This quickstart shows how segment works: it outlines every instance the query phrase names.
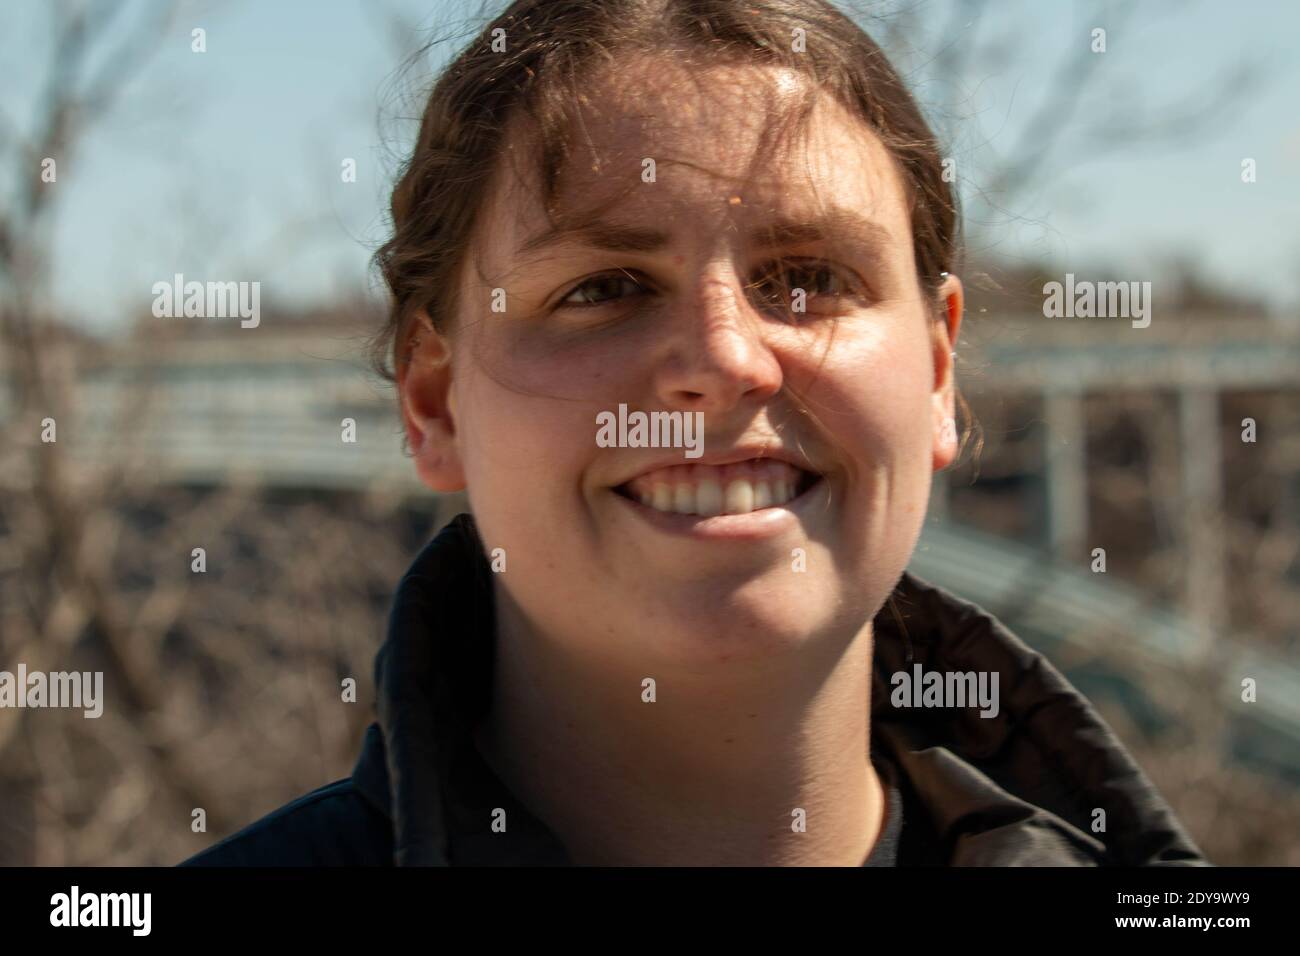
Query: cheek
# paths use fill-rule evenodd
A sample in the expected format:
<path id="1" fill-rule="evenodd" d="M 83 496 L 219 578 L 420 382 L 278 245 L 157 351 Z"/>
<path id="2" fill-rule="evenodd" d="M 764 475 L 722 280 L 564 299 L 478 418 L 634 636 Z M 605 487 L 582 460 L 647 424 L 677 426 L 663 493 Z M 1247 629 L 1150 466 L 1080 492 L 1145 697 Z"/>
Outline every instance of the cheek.
<path id="1" fill-rule="evenodd" d="M 475 460 L 466 476 L 472 487 L 476 477 L 481 484 L 494 479 L 491 466 L 523 462 L 523 477 L 547 475 L 572 490 L 596 453 L 597 414 L 642 398 L 633 388 L 639 356 L 645 354 L 644 342 L 634 336 L 615 332 L 582 336 L 556 334 L 539 325 L 504 326 L 477 345 L 470 370 L 463 382 L 462 407 L 467 410 L 465 434 L 466 456 Z"/>
<path id="2" fill-rule="evenodd" d="M 469 493 L 479 502 L 499 503 L 534 498 L 544 490 L 555 489 L 557 473 L 572 461 L 583 442 L 570 404 L 515 390 L 481 375 L 475 384 L 467 388 L 462 400 L 466 413 L 462 416 L 461 451 Z"/>
<path id="3" fill-rule="evenodd" d="M 596 415 L 612 371 L 609 363 L 585 362 L 570 354 L 559 361 L 553 353 L 534 357 L 515 350 L 498 350 L 496 359 L 479 354 L 459 380 L 460 448 L 471 505 L 490 523 L 508 524 L 519 532 L 552 533 L 546 522 L 571 511 L 581 495 L 580 483 L 595 451 Z"/>
<path id="4" fill-rule="evenodd" d="M 494 363 L 477 363 L 460 380 L 461 452 L 470 506 L 487 549 L 502 548 L 511 571 L 500 580 L 520 604 L 532 608 L 580 608 L 590 601 L 593 590 L 604 586 L 598 565 L 590 558 L 599 543 L 587 515 L 583 483 L 596 453 L 596 413 L 609 405 L 602 397 L 619 370 L 604 362 L 583 362 L 577 354 L 528 356 L 519 352 Z"/>
<path id="5" fill-rule="evenodd" d="M 834 441 L 843 445 L 849 466 L 863 473 L 885 469 L 889 474 L 926 467 L 931 455 L 931 422 L 930 401 L 933 374 L 928 337 L 921 318 L 908 314 L 869 320 L 846 320 L 837 331 L 826 360 L 809 364 L 808 375 L 815 383 L 810 390 L 818 417 L 824 421 Z"/>

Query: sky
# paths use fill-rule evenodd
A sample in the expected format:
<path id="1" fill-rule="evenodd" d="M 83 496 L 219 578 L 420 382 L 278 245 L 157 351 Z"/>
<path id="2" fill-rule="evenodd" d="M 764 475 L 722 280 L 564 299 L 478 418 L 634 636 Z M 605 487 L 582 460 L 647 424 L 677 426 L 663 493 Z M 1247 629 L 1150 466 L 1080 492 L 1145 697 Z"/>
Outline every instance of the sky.
<path id="1" fill-rule="evenodd" d="M 972 233 L 984 250 L 1019 259 L 1041 259 L 1061 273 L 1104 269 L 1116 279 L 1148 280 L 1173 256 L 1187 258 L 1208 281 L 1267 300 L 1286 322 L 1300 314 L 1300 291 L 1294 278 L 1300 263 L 1300 70 L 1300 2 L 1245 0 L 1226 5 L 1190 0 L 1148 0 L 1126 19 L 1117 12 L 1122 0 L 987 3 L 979 24 L 951 14 L 951 0 L 910 0 L 904 4 L 920 29 L 913 57 L 898 60 L 923 105 L 949 133 Z M 380 289 L 368 259 L 385 237 L 386 191 L 414 124 L 393 122 L 403 106 L 392 85 L 404 48 L 426 28 L 457 33 L 431 60 L 435 68 L 470 38 L 479 2 L 393 0 L 190 3 L 167 32 L 145 29 L 151 2 L 126 2 L 118 23 L 94 39 L 106 44 L 130 35 L 159 45 L 113 109 L 97 118 L 78 152 L 59 158 L 52 269 L 59 310 L 95 328 L 149 308 L 152 283 L 179 273 L 201 279 L 266 274 L 264 300 L 318 305 L 358 288 Z M 1050 155 L 1041 184 L 1026 193 L 985 203 L 981 187 L 1035 109 L 1052 69 L 1108 22 L 1107 50 L 1089 58 L 1084 68 L 1103 71 L 1078 112 L 1064 122 L 1068 146 Z M 1109 153 L 1085 131 L 1138 105 L 1170 104 L 1211 91 L 1243 61 L 1260 70 L 1259 81 L 1216 122 L 1197 124 L 1178 140 Z M 71 0 L 5 0 L 0 21 L 0 120 L 29 130 L 51 44 L 50 10 Z M 945 49 L 1000 38 L 1000 53 L 976 64 L 959 88 L 943 87 L 929 73 Z M 9 202 L 17 184 L 13 138 L 0 139 L 0 196 Z M 343 159 L 356 159 L 357 182 L 341 182 Z M 206 30 L 206 53 L 191 52 L 194 28 Z M 1241 182 L 1241 162 L 1255 159 L 1256 182 Z"/>

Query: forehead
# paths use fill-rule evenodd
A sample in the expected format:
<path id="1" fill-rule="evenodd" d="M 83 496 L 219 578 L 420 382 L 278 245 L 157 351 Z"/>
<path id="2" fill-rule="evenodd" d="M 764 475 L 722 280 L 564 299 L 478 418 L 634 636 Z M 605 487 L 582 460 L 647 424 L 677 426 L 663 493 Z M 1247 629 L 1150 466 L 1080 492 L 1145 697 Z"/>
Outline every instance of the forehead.
<path id="1" fill-rule="evenodd" d="M 787 221 L 810 218 L 827 205 L 849 210 L 874 223 L 900 243 L 910 241 L 907 193 L 896 161 L 875 132 L 828 94 L 811 88 L 803 75 L 770 66 L 717 64 L 695 66 L 642 54 L 595 73 L 578 98 L 569 154 L 559 176 L 552 216 L 548 219 L 535 135 L 515 126 L 507 139 L 509 157 L 484 219 L 489 239 L 486 257 L 501 264 L 522 253 L 531 238 L 546 230 L 554 218 L 577 223 L 599 211 L 605 218 L 643 225 L 690 224 L 697 238 L 701 228 L 729 229 L 754 226 L 775 215 Z M 805 104 L 809 112 L 807 123 L 794 124 L 791 115 Z M 646 179 L 653 160 L 653 183 Z"/>

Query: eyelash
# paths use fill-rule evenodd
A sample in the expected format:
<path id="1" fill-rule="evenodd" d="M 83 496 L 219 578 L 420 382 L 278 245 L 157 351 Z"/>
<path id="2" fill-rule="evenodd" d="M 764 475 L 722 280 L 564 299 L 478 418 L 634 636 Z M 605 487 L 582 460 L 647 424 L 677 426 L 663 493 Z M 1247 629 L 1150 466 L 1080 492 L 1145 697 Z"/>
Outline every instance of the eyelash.
<path id="1" fill-rule="evenodd" d="M 790 284 L 783 281 L 779 284 L 777 294 L 765 300 L 774 308 L 789 309 L 793 303 L 793 289 L 801 289 L 805 291 L 807 299 L 831 297 L 842 298 L 855 295 L 865 298 L 865 291 L 862 284 L 856 277 L 824 260 L 786 258 L 771 263 L 780 266 L 776 273 L 788 278 L 789 273 L 793 272 L 822 274 L 831 276 L 840 283 L 842 291 L 838 293 L 820 293 L 813 291 L 820 284 L 814 284 L 811 290 L 807 284 Z M 753 290 L 760 289 L 760 283 L 751 283 L 747 288 Z"/>
<path id="2" fill-rule="evenodd" d="M 796 271 L 806 273 L 814 271 L 821 274 L 830 275 L 841 281 L 847 279 L 845 291 L 838 293 L 839 297 L 857 294 L 865 296 L 862 283 L 852 276 L 823 260 L 811 259 L 783 259 L 767 264 L 782 266 L 777 272 L 787 274 Z M 595 284 L 612 280 L 621 280 L 646 290 L 646 284 L 636 278 L 634 273 L 628 270 L 616 270 L 588 277 L 573 288 L 561 298 L 556 308 L 589 309 L 619 301 L 622 297 L 592 302 L 568 302 L 572 296 Z M 787 294 L 782 298 L 781 306 L 787 306 L 791 303 L 793 289 L 807 287 L 784 285 Z M 762 280 L 746 284 L 746 290 L 754 291 L 761 288 Z M 823 297 L 829 294 L 808 292 L 807 299 Z M 765 300 L 767 305 L 776 306 L 778 297 L 770 297 Z M 764 278 L 769 277 L 770 273 L 765 273 Z"/>
<path id="3" fill-rule="evenodd" d="M 644 289 L 643 285 L 634 278 L 632 272 L 625 270 L 616 270 L 589 277 L 575 286 L 565 295 L 561 299 L 557 307 L 562 308 L 575 308 L 580 309 L 591 308 L 607 304 L 613 300 L 608 299 L 597 302 L 586 302 L 578 303 L 566 301 L 573 295 L 597 283 L 617 279 L 637 285 Z"/>

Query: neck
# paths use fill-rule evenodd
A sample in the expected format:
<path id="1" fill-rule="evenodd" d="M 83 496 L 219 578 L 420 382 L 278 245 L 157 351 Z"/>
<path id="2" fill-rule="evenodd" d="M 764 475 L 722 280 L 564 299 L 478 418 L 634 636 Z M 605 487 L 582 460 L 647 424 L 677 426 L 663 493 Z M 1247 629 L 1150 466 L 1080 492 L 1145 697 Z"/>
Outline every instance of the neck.
<path id="1" fill-rule="evenodd" d="M 801 650 L 796 671 L 788 658 L 740 671 L 721 663 L 712 670 L 650 675 L 640 673 L 633 662 L 565 653 L 572 643 L 547 638 L 529 626 L 501 588 L 491 712 L 474 733 L 483 756 L 500 778 L 563 842 L 573 862 L 584 865 L 862 865 L 883 825 L 884 792 L 868 757 L 872 637 L 870 621 L 845 641 L 821 640 Z M 656 702 L 645 702 L 644 678 L 654 677 Z"/>

